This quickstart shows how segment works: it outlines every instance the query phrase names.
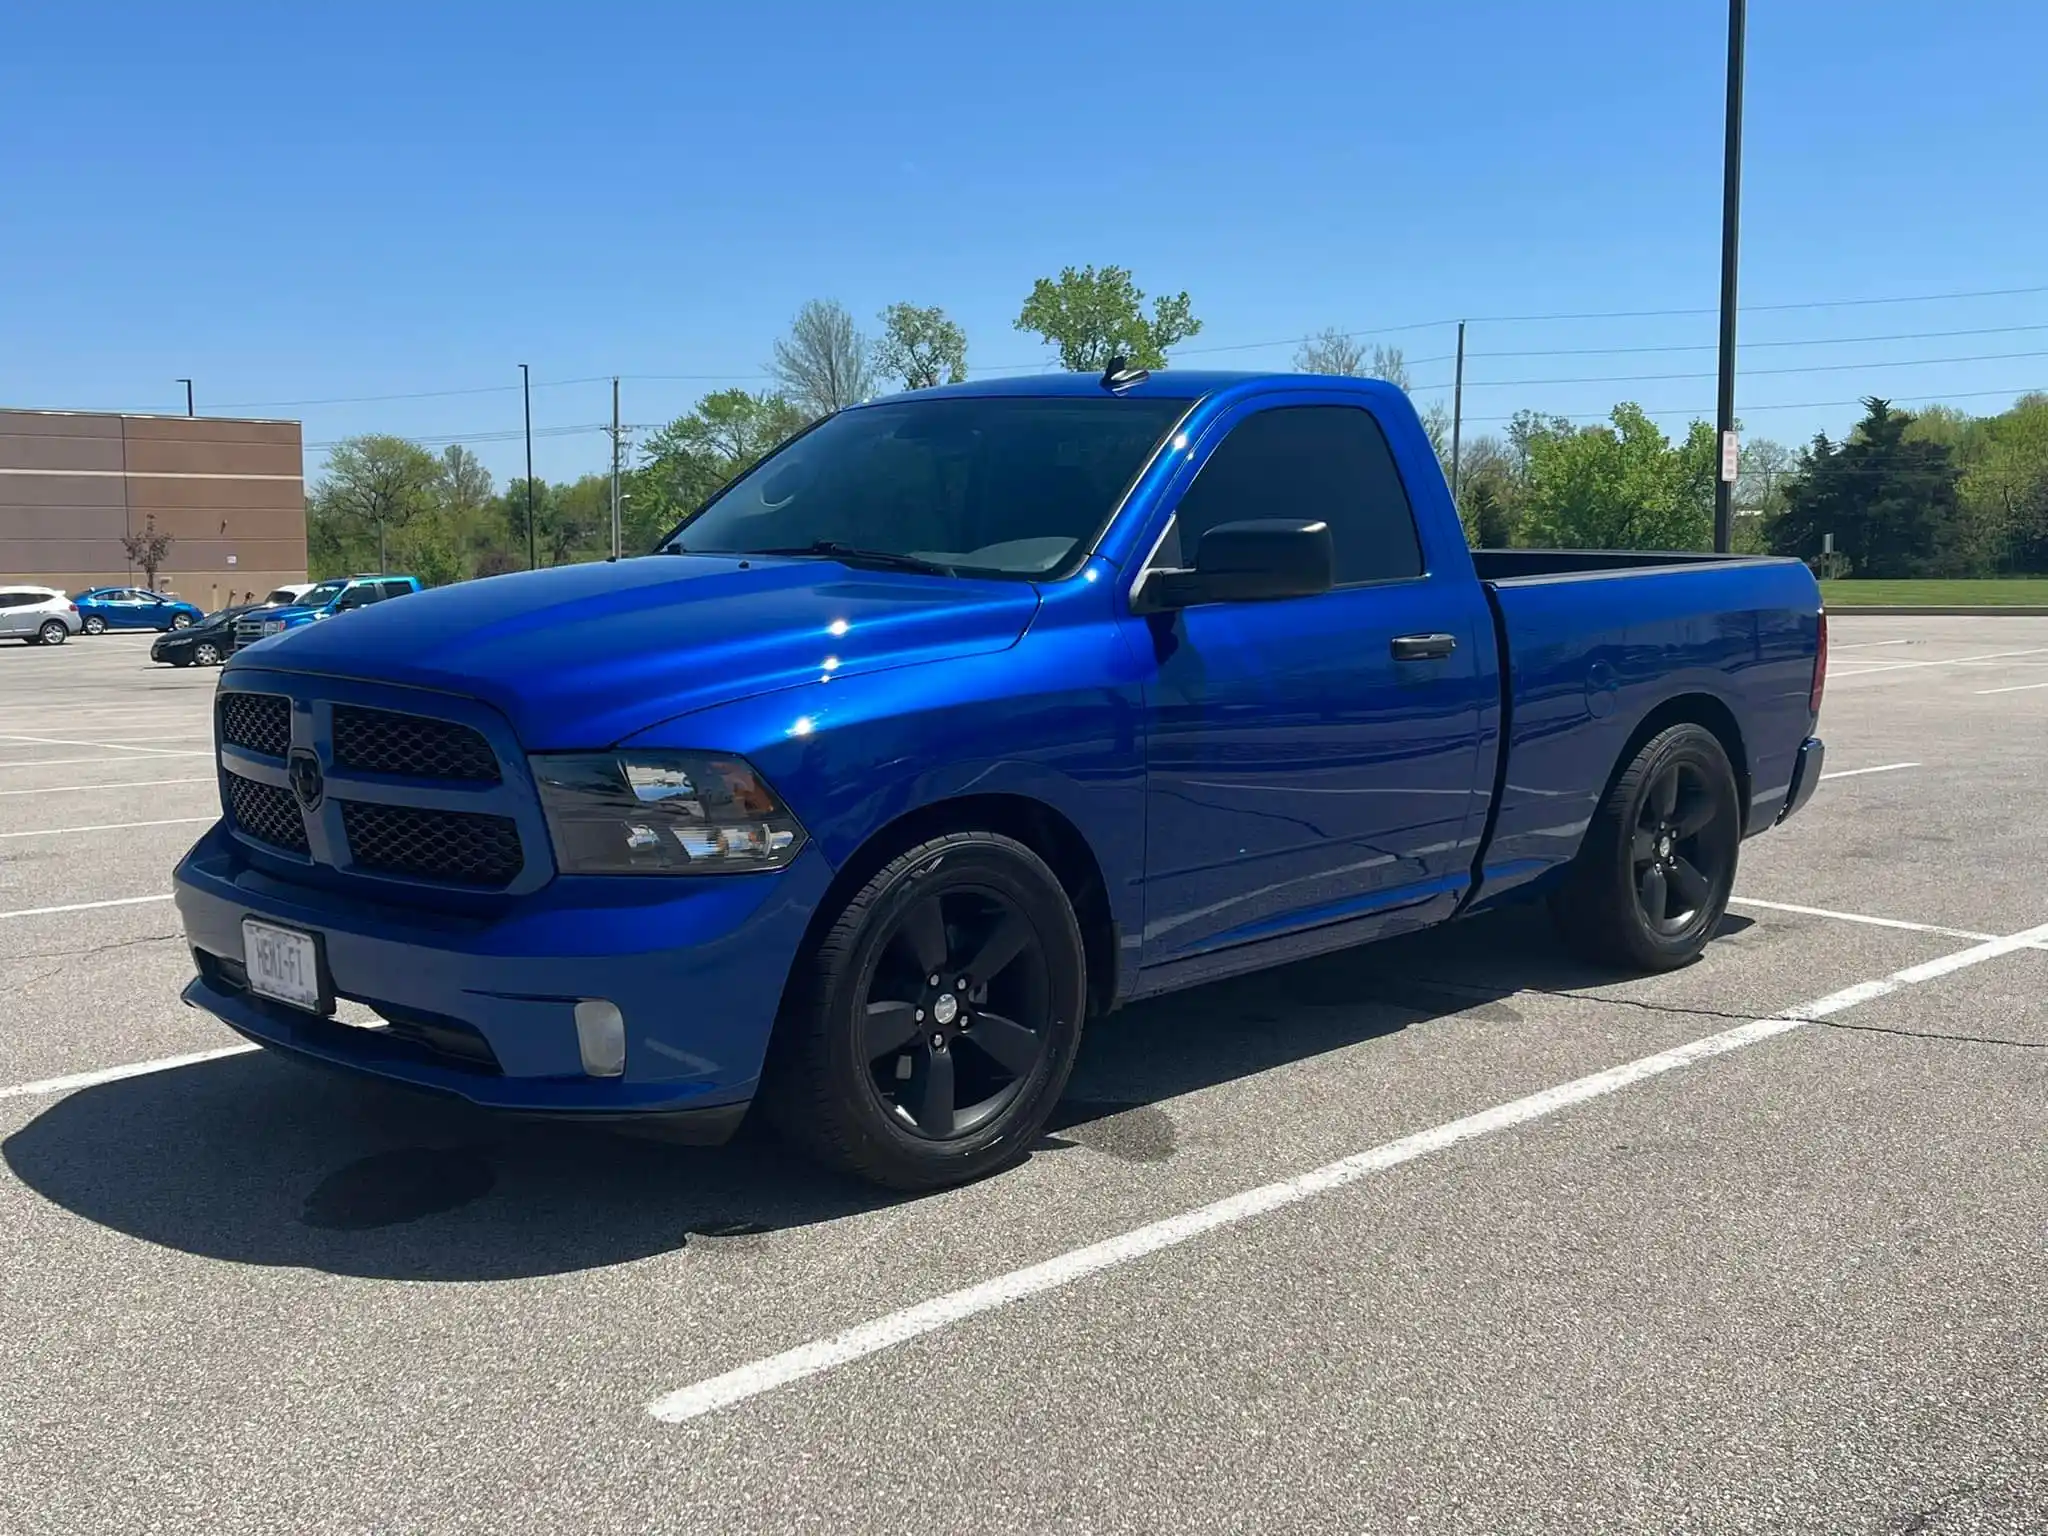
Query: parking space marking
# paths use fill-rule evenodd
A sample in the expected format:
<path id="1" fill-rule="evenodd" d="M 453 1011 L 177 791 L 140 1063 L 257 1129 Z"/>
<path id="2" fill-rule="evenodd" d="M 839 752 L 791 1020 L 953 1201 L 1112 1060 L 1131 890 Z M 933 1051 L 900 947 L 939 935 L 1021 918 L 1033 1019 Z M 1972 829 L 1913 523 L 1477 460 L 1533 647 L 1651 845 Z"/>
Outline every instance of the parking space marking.
<path id="1" fill-rule="evenodd" d="M 170 892 L 160 894 L 6 911 L 0 911 L 0 919 L 42 916 L 168 901 L 172 899 Z"/>
<path id="2" fill-rule="evenodd" d="M 223 1047 L 14 1085 L 0 1086 L 0 1100 L 59 1095 L 106 1083 L 258 1051 L 260 1047 L 247 1042 Z"/>
<path id="3" fill-rule="evenodd" d="M 1845 671 L 1829 668 L 1829 681 L 1898 671 L 1981 662 L 2048 653 L 2048 647 L 2033 648 L 1976 655 L 1967 657 L 1897 663 L 1863 667 Z"/>
<path id="4" fill-rule="evenodd" d="M 2048 688 L 2048 682 L 2042 682 L 2022 685 L 2014 685 L 1973 691 L 1979 696 L 1994 694 L 1999 694 Z"/>
<path id="5" fill-rule="evenodd" d="M 1831 653 L 1846 650 L 1895 646 L 1915 643 L 1909 639 L 1891 639 L 1881 641 L 1842 643 L 1831 643 L 1830 649 Z"/>
<path id="6" fill-rule="evenodd" d="M 105 764 L 111 760 L 104 757 L 82 757 L 63 759 L 27 760 L 0 763 L 0 769 L 21 769 L 88 764 Z M 215 754 L 211 751 L 167 751 L 159 753 L 160 756 L 211 757 Z M 129 759 L 114 759 L 114 761 L 126 761 Z"/>
<path id="7" fill-rule="evenodd" d="M 1856 769 L 1822 773 L 1820 782 L 1850 777 L 1892 772 L 1920 767 L 1918 762 L 1902 762 Z"/>
<path id="8" fill-rule="evenodd" d="M 26 838 L 118 830 L 136 829 L 210 822 L 216 819 L 213 815 L 105 824 L 99 824 L 21 831 L 0 832 L 0 839 Z"/>
<path id="9" fill-rule="evenodd" d="M 1285 1180 L 1261 1186 L 896 1312 L 663 1395 L 648 1404 L 645 1411 L 663 1423 L 683 1423 L 848 1364 L 992 1310 L 1060 1288 L 1222 1228 L 1319 1195 L 1463 1142 L 1528 1123 L 1678 1069 L 1761 1042 L 1899 990 L 2048 941 L 2048 923 L 1847 988 L 1776 1016 L 1754 1021 L 1389 1142 Z"/>
<path id="10" fill-rule="evenodd" d="M 77 784 L 6 790 L 0 790 L 0 797 L 82 792 L 87 791 L 197 784 L 215 784 L 218 780 L 210 776 L 165 780 L 139 781 L 118 781 L 100 784 Z"/>
<path id="11" fill-rule="evenodd" d="M 204 753 L 90 740 L 11 734 L 0 735 L 0 741 L 30 744 L 93 747 L 109 750 L 155 756 L 208 755 Z M 195 732 L 187 736 L 166 739 L 195 739 L 204 733 Z"/>
<path id="12" fill-rule="evenodd" d="M 1783 913 L 1818 917 L 1883 928 L 1931 934 L 1977 941 L 1989 941 L 1997 936 L 1988 933 L 1877 916 L 1737 896 L 1730 898 L 1730 904 L 1746 906 Z"/>

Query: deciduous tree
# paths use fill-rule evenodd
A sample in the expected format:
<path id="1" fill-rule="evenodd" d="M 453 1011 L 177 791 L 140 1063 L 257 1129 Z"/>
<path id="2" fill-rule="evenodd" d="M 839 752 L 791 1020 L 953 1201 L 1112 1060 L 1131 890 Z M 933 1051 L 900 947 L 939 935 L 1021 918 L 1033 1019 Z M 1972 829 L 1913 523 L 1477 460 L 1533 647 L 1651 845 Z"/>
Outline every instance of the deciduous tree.
<path id="1" fill-rule="evenodd" d="M 334 565 L 328 567 L 334 575 L 358 568 L 373 551 L 378 571 L 386 569 L 387 533 L 434 509 L 444 470 L 444 461 L 408 439 L 387 434 L 369 434 L 342 440 L 330 452 L 326 469 L 314 488 L 309 507 L 309 544 Z"/>
<path id="2" fill-rule="evenodd" d="M 1119 355 L 1133 368 L 1164 368 L 1169 348 L 1199 333 L 1202 323 L 1194 317 L 1187 292 L 1156 298 L 1149 318 L 1144 312 L 1145 294 L 1136 286 L 1129 270 L 1114 266 L 1076 268 L 1068 266 L 1054 279 L 1038 279 L 1014 323 L 1017 330 L 1034 333 L 1058 350 L 1062 368 L 1082 372 L 1100 372 Z"/>
<path id="3" fill-rule="evenodd" d="M 874 376 L 868 341 L 858 330 L 850 313 L 836 301 L 810 300 L 799 311 L 787 336 L 775 342 L 768 371 L 780 384 L 784 396 L 814 420 L 866 399 L 873 394 Z"/>
<path id="4" fill-rule="evenodd" d="M 901 379 L 906 389 L 928 388 L 966 379 L 966 334 L 941 308 L 892 303 L 882 314 L 884 333 L 874 350 L 874 361 L 881 374 Z"/>

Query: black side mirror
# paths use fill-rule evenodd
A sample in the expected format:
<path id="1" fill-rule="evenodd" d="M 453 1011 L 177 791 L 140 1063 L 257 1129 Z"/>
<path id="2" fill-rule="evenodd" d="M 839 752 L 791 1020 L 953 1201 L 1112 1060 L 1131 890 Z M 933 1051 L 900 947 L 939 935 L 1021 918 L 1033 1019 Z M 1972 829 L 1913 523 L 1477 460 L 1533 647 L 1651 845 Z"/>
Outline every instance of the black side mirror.
<path id="1" fill-rule="evenodd" d="M 1327 524 L 1320 520 L 1262 519 L 1218 524 L 1200 538 L 1192 569 L 1154 570 L 1147 575 L 1137 597 L 1141 611 L 1166 611 L 1204 603 L 1262 601 L 1313 595 L 1330 590 L 1334 582 L 1334 550 Z"/>

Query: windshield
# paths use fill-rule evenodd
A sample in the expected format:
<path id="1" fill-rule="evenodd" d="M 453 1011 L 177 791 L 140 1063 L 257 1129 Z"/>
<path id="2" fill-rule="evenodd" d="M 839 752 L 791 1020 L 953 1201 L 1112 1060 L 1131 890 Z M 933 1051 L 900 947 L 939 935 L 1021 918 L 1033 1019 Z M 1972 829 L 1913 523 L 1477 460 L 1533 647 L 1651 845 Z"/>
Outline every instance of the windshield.
<path id="1" fill-rule="evenodd" d="M 867 551 L 983 573 L 1036 576 L 1051 572 L 1091 545 L 1135 476 L 1186 408 L 1185 400 L 1102 398 L 964 398 L 910 401 L 848 410 L 825 421 L 741 477 L 672 535 L 665 548 L 686 553 L 796 552 L 833 544 L 843 553 Z"/>
<path id="2" fill-rule="evenodd" d="M 296 600 L 297 605 L 313 607 L 323 606 L 339 596 L 346 588 L 348 584 L 344 579 L 319 583 Z"/>
<path id="3" fill-rule="evenodd" d="M 297 601 L 293 592 L 290 588 L 282 588 L 271 591 L 263 600 L 264 605 L 271 606 L 287 605 Z"/>

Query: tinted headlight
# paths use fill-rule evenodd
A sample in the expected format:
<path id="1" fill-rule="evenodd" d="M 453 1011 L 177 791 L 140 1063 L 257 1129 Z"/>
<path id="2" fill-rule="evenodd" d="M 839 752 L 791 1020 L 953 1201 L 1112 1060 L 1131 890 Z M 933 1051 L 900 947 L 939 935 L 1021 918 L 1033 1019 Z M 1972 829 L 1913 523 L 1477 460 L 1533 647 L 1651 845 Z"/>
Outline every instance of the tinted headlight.
<path id="1" fill-rule="evenodd" d="M 740 872 L 781 868 L 792 861 L 805 843 L 805 831 L 755 770 L 742 759 L 714 754 L 631 750 L 589 754 L 547 754 L 530 757 L 560 872 L 567 874 L 692 874 Z"/>

